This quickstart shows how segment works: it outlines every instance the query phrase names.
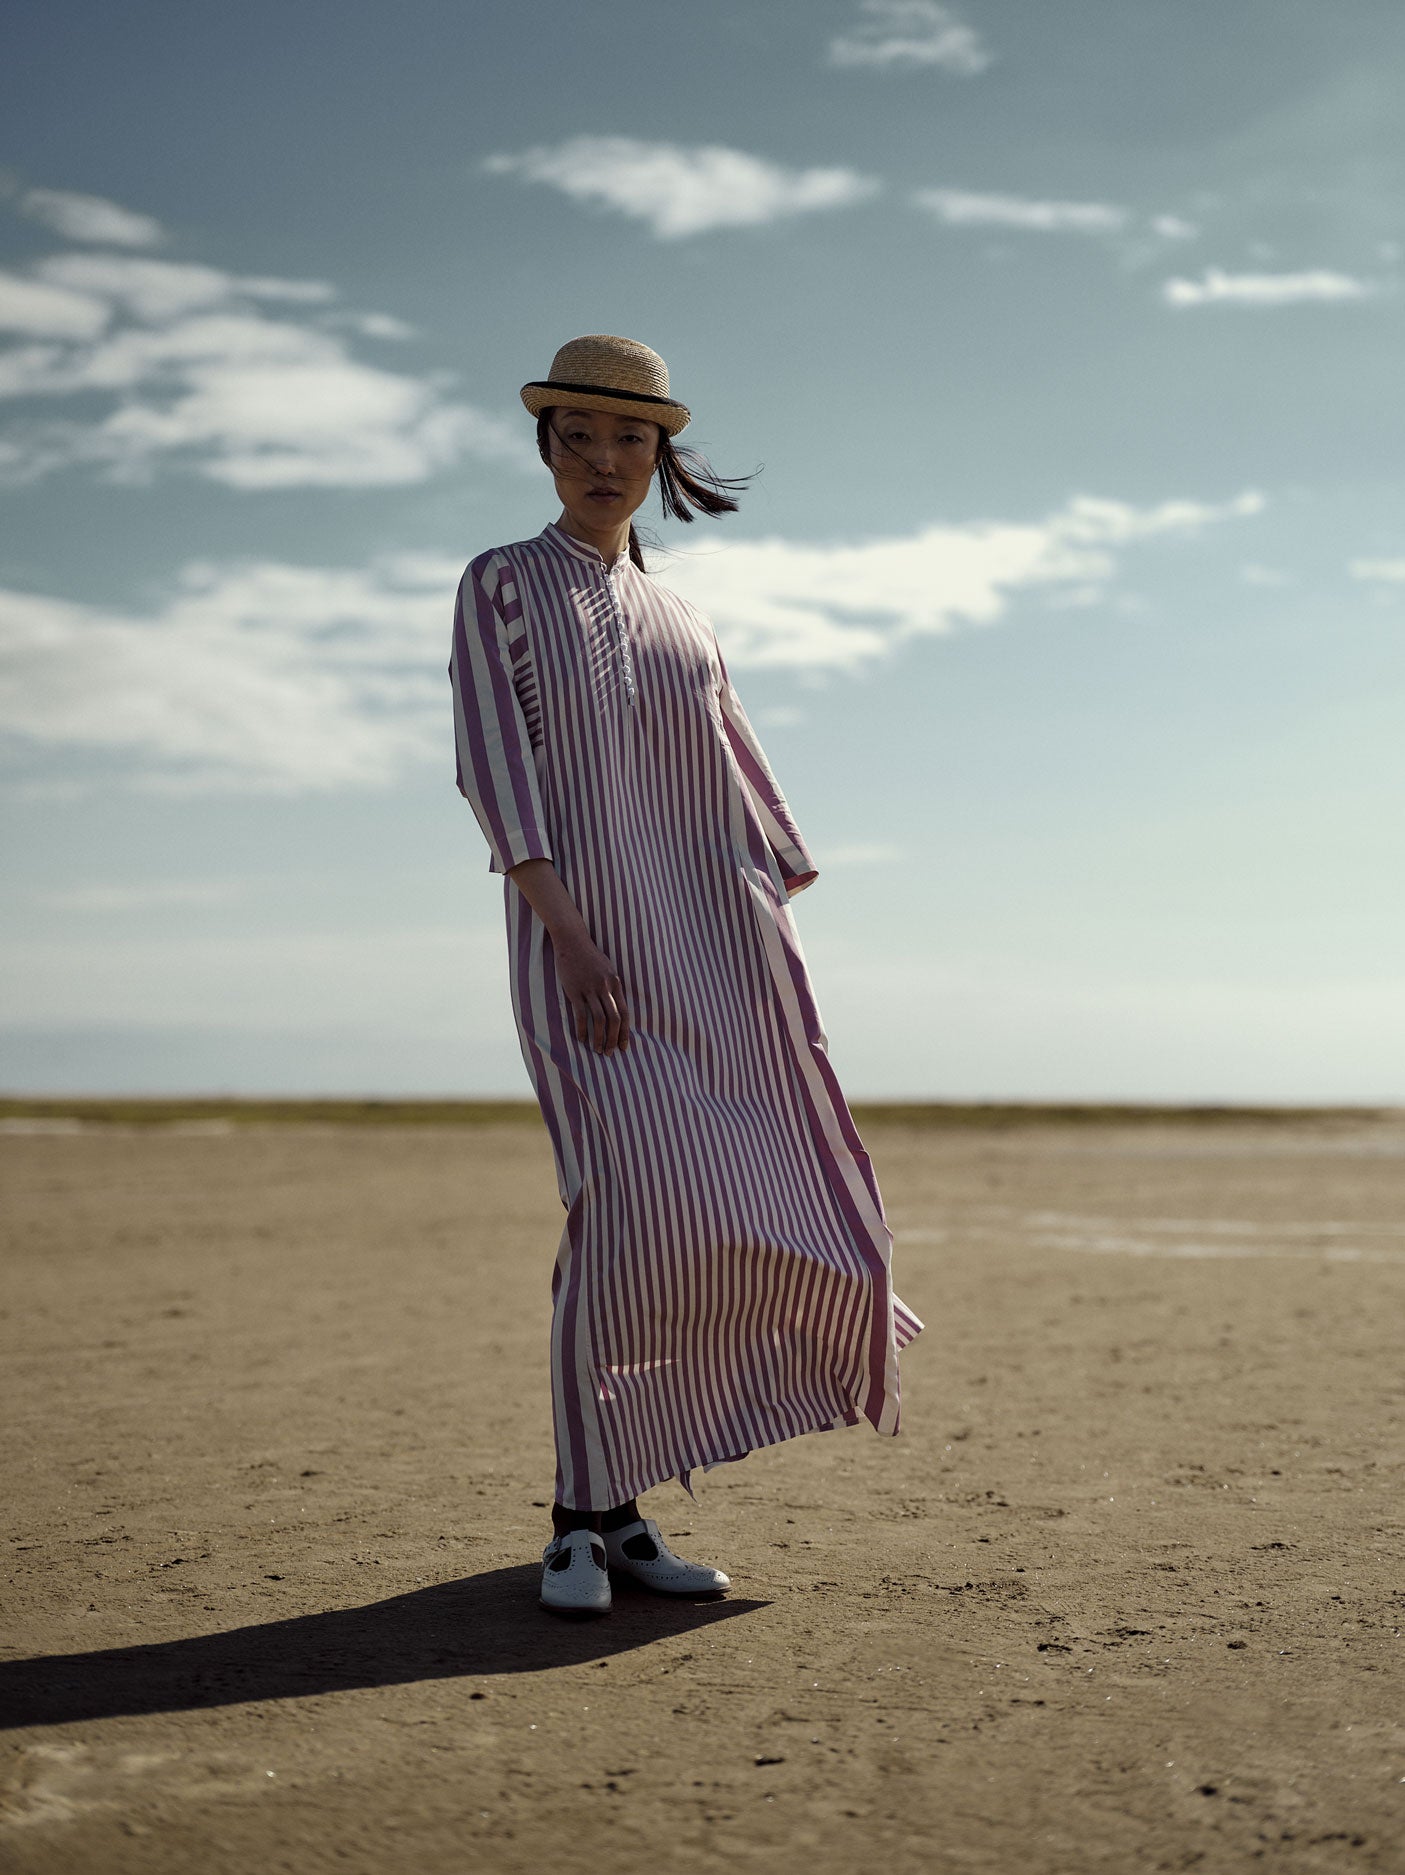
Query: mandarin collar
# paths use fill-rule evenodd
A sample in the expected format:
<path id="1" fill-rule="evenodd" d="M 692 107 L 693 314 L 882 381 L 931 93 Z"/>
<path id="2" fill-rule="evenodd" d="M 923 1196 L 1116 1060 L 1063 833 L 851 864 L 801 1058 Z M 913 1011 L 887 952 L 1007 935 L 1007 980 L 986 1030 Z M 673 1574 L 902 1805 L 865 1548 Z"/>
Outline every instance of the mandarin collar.
<path id="1" fill-rule="evenodd" d="M 598 549 L 578 540 L 564 532 L 555 522 L 548 522 L 540 537 L 558 548 L 608 574 L 618 572 L 621 567 L 631 565 L 627 546 L 613 563 L 607 564 Z"/>

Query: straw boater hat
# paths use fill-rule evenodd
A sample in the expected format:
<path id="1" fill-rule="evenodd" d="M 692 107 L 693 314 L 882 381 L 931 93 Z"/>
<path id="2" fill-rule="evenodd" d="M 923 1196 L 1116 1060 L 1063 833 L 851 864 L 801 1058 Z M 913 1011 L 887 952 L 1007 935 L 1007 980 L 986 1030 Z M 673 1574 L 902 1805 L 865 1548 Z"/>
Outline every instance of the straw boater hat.
<path id="1" fill-rule="evenodd" d="M 641 417 L 657 422 L 670 437 L 676 434 L 691 420 L 689 408 L 669 396 L 669 374 L 664 360 L 646 345 L 626 338 L 599 334 L 574 338 L 557 351 L 547 380 L 530 382 L 521 388 L 522 403 L 534 417 L 547 407 L 561 405 Z"/>

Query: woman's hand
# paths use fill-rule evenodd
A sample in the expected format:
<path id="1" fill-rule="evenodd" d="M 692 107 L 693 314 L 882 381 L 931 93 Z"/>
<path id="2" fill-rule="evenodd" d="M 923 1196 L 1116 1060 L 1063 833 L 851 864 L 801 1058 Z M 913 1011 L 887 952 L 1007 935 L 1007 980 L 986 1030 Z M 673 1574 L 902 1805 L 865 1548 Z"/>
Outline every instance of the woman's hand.
<path id="1" fill-rule="evenodd" d="M 558 980 L 572 1012 L 577 1038 L 604 1055 L 627 1047 L 629 1039 L 629 1016 L 623 985 L 611 959 L 583 932 L 562 940 L 553 938 Z"/>
<path id="2" fill-rule="evenodd" d="M 550 859 L 535 858 L 517 863 L 508 873 L 550 932 L 556 963 L 558 981 L 571 1009 L 577 1038 L 604 1054 L 628 1047 L 629 1017 L 623 986 L 612 961 L 595 943 L 584 920 Z"/>

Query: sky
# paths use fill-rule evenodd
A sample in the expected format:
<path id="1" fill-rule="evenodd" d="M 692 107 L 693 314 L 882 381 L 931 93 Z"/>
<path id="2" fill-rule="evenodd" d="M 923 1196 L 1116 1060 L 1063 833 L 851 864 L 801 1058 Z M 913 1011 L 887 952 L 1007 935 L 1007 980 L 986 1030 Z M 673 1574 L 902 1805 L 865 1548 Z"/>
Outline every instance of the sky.
<path id="1" fill-rule="evenodd" d="M 447 662 L 455 585 L 473 555 L 535 534 L 559 512 L 517 393 L 577 333 L 620 332 L 657 348 L 694 420 L 684 435 L 724 473 L 756 473 L 737 515 L 683 527 L 646 508 L 658 576 L 703 604 L 821 874 L 794 907 L 836 1070 L 849 1097 L 1315 1102 L 1405 1100 L 1405 464 L 1402 460 L 1405 13 L 1394 0 L 969 0 L 714 0 L 705 5 L 248 0 L 240 7 L 12 0 L 0 94 L 0 701 L 5 879 L 0 1085 L 15 1092 L 531 1095 L 509 1006 L 501 881 L 455 778 Z"/>

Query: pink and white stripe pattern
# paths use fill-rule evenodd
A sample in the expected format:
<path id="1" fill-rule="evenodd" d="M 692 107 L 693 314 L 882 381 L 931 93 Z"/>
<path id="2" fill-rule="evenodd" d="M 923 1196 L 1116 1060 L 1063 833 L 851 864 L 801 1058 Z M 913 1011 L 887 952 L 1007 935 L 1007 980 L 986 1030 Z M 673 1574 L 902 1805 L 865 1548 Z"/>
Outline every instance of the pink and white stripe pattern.
<path id="1" fill-rule="evenodd" d="M 890 1288 L 891 1237 L 873 1170 L 835 1077 L 788 896 L 813 882 L 817 871 L 734 688 L 707 616 L 622 558 L 614 564 L 550 524 L 539 537 L 476 557 L 460 584 L 451 655 L 459 787 L 473 807 L 499 874 L 531 856 L 550 859 L 622 980 L 632 1015 L 629 1047 L 604 1056 L 576 1038 L 546 929 L 508 877 L 504 881 L 511 992 L 524 1060 L 550 1134 L 566 1218 L 553 1279 L 552 1382 L 560 1502 L 575 1508 L 607 1509 L 661 1482 L 806 1432 L 867 1420 L 883 1434 L 899 1429 L 898 1352 L 922 1327 Z"/>

